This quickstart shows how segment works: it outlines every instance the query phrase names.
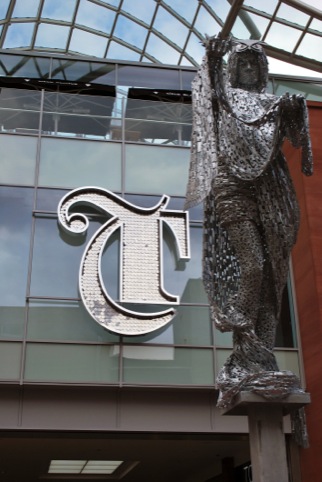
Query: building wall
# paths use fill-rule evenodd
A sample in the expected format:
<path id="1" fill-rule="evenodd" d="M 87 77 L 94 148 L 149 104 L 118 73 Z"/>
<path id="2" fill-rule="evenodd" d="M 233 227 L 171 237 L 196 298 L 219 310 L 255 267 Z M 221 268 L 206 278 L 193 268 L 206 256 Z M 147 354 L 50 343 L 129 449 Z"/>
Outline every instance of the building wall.
<path id="1" fill-rule="evenodd" d="M 300 158 L 300 152 L 288 148 L 287 156 L 291 161 L 289 165 L 294 181 L 301 208 L 301 225 L 298 240 L 293 252 L 293 265 L 296 297 L 302 347 L 306 385 L 307 391 L 311 393 L 312 403 L 306 410 L 310 445 L 309 449 L 303 449 L 301 453 L 302 473 L 303 481 L 317 482 L 321 481 L 322 463 L 321 455 L 322 443 L 322 413 L 321 409 L 322 387 L 321 379 L 322 357 L 322 220 L 322 103 L 309 102 L 310 126 L 314 160 L 314 176 L 308 178 L 302 175 L 299 168 Z"/>

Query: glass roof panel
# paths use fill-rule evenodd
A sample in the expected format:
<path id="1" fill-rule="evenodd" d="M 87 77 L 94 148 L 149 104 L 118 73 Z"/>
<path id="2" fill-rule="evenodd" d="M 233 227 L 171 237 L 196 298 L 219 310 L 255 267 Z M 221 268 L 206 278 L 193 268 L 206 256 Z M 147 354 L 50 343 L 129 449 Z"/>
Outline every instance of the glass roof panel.
<path id="1" fill-rule="evenodd" d="M 310 25 L 310 29 L 313 29 L 319 31 L 321 34 L 322 30 L 322 21 L 317 19 L 313 19 Z"/>
<path id="2" fill-rule="evenodd" d="M 270 28 L 268 34 L 265 39 L 265 43 L 266 42 L 274 47 L 290 52 L 293 51 L 296 44 L 299 39 L 302 32 L 300 30 L 296 29 L 274 22 Z"/>
<path id="3" fill-rule="evenodd" d="M 310 16 L 300 11 L 295 8 L 288 6 L 290 5 L 281 4 L 277 12 L 276 17 L 284 19 L 293 23 L 295 23 L 304 27 L 307 23 L 310 17 Z"/>
<path id="4" fill-rule="evenodd" d="M 70 50 L 79 53 L 89 55 L 89 56 L 104 57 L 106 47 L 107 43 L 107 39 L 91 33 L 75 28 L 73 32 L 70 44 Z"/>
<path id="5" fill-rule="evenodd" d="M 2 0 L 0 3 L 0 19 L 4 19 L 6 17 L 10 0 Z"/>
<path id="6" fill-rule="evenodd" d="M 322 37 L 318 37 L 318 36 L 307 33 L 305 36 L 296 52 L 296 54 L 312 58 L 321 62 L 322 62 Z"/>
<path id="7" fill-rule="evenodd" d="M 45 0 L 42 11 L 41 17 L 46 18 L 68 21 L 72 21 L 76 3 L 76 0 Z"/>
<path id="8" fill-rule="evenodd" d="M 132 0 L 124 0 L 122 4 L 122 10 L 127 12 L 141 20 L 150 25 L 156 6 L 155 2 L 136 2 Z"/>
<path id="9" fill-rule="evenodd" d="M 5 40 L 3 47 L 6 48 L 11 48 L 28 47 L 31 43 L 32 36 L 34 27 L 34 23 L 15 23 L 10 25 L 9 25 Z"/>
<path id="10" fill-rule="evenodd" d="M 20 17 L 36 17 L 38 12 L 39 4 L 39 0 L 16 0 L 16 1 L 12 16 L 13 18 Z"/>
<path id="11" fill-rule="evenodd" d="M 200 41 L 200 39 L 193 33 L 192 33 L 189 40 L 186 48 L 186 52 L 199 64 L 201 63 L 202 58 L 204 55 L 204 48 Z M 189 65 L 189 63 L 187 64 L 186 62 L 182 62 L 183 65 Z M 219 27 L 217 32 L 214 33 L 219 33 Z"/>
<path id="12" fill-rule="evenodd" d="M 191 23 L 195 14 L 196 6 L 196 2 L 193 0 L 166 0 L 162 3 L 165 3 L 167 5 L 190 23 Z"/>
<path id="13" fill-rule="evenodd" d="M 206 33 L 213 36 L 222 29 L 222 24 L 229 13 L 230 25 L 223 23 L 223 28 L 227 35 L 231 28 L 233 35 L 240 38 L 261 38 L 269 25 L 270 18 L 278 8 L 277 23 L 275 19 L 267 37 L 262 39 L 267 43 L 267 53 L 322 73 L 322 67 L 317 59 L 320 59 L 318 38 L 322 30 L 322 17 L 314 18 L 317 9 L 322 15 L 321 0 L 306 0 L 307 7 L 302 0 L 144 0 L 144 1 L 123 0 L 0 0 L 0 22 L 6 26 L 3 29 L 0 24 L 0 48 L 59 51 L 106 58 L 106 50 L 110 43 L 109 56 L 126 60 L 142 60 L 153 62 L 178 63 L 182 65 L 199 64 L 203 49 L 199 43 Z M 307 26 L 310 19 L 310 8 L 312 8 L 313 20 L 309 26 L 308 33 L 316 36 L 308 36 L 295 54 L 291 56 L 302 31 Z M 310 51 L 310 42 L 314 42 L 311 60 L 307 55 Z M 145 51 L 145 43 L 150 27 L 152 31 Z M 31 21 L 41 15 L 39 25 Z M 72 30 L 68 33 L 61 26 L 68 27 Z M 34 29 L 39 27 L 39 31 L 35 37 Z M 136 53 L 135 48 L 143 51 Z"/>
<path id="14" fill-rule="evenodd" d="M 278 3 L 278 0 L 269 0 L 271 1 L 263 0 L 245 0 L 244 5 L 246 6 L 250 6 L 260 11 L 267 13 L 271 15 L 274 13 Z"/>
<path id="15" fill-rule="evenodd" d="M 49 24 L 40 24 L 38 28 L 35 44 L 36 47 L 43 47 L 47 48 L 49 47 L 55 49 L 63 49 L 65 50 L 70 29 L 67 27 L 57 25 Z"/>
<path id="16" fill-rule="evenodd" d="M 158 37 L 152 33 L 150 34 L 148 42 L 146 51 L 154 57 L 161 63 L 170 64 L 177 64 L 179 59 L 179 53 Z"/>
<path id="17" fill-rule="evenodd" d="M 250 19 L 254 24 L 259 31 L 261 35 L 260 39 L 261 38 L 262 38 L 266 30 L 269 23 L 269 19 L 266 18 L 252 13 L 247 12 L 248 16 Z"/>
<path id="18" fill-rule="evenodd" d="M 124 60 L 139 61 L 140 59 L 140 54 L 136 52 L 131 49 L 124 46 L 114 41 L 111 41 L 107 54 L 107 58 L 115 60 L 115 59 Z"/>
<path id="19" fill-rule="evenodd" d="M 188 28 L 183 25 L 180 21 L 176 19 L 168 12 L 164 8 L 160 7 L 157 12 L 156 18 L 155 18 L 153 26 L 156 29 L 172 41 L 182 48 L 183 47 L 189 32 Z"/>
<path id="20" fill-rule="evenodd" d="M 107 33 L 110 32 L 115 18 L 115 12 L 109 9 L 92 3 L 87 0 L 81 0 L 77 12 L 76 23 Z"/>
<path id="21" fill-rule="evenodd" d="M 204 3 L 209 5 L 219 18 L 224 22 L 226 19 L 231 7 L 230 3 L 226 0 L 208 0 L 204 2 Z"/>
<path id="22" fill-rule="evenodd" d="M 211 36 L 214 35 L 221 30 L 221 26 L 214 20 L 213 16 L 211 16 L 207 10 L 202 6 L 199 11 L 197 19 L 195 23 L 195 26 L 198 31 L 204 36 L 206 34 Z"/>
<path id="23" fill-rule="evenodd" d="M 117 23 L 114 32 L 114 36 L 121 39 L 130 44 L 134 45 L 138 48 L 142 50 L 143 49 L 147 34 L 148 34 L 148 30 L 127 18 L 122 15 L 119 15 Z"/>
<path id="24" fill-rule="evenodd" d="M 241 39 L 243 39 L 250 38 L 251 34 L 251 33 L 248 29 L 243 21 L 238 17 L 237 17 L 232 29 L 232 33 L 234 37 Z"/>

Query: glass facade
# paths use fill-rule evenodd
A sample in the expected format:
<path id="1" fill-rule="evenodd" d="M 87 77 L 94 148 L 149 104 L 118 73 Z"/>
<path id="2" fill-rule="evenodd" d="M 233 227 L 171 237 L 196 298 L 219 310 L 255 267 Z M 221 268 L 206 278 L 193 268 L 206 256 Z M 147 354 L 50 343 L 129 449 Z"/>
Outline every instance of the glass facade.
<path id="1" fill-rule="evenodd" d="M 191 261 L 178 266 L 172 237 L 166 231 L 163 240 L 164 266 L 164 282 L 166 290 L 182 298 L 174 320 L 162 330 L 138 337 L 118 336 L 99 326 L 89 315 L 81 303 L 78 291 L 78 272 L 85 245 L 103 221 L 99 214 L 90 212 L 90 225 L 86 240 L 71 237 L 61 231 L 57 223 L 57 204 L 69 189 L 85 186 L 98 186 L 112 191 L 129 201 L 143 207 L 154 206 L 162 194 L 171 195 L 169 209 L 182 209 L 189 166 L 189 142 L 191 130 L 191 109 L 187 87 L 194 72 L 141 67 L 98 64 L 93 70 L 101 71 L 101 80 L 119 79 L 114 95 L 82 92 L 76 85 L 74 93 L 64 91 L 60 83 L 38 84 L 39 90 L 30 90 L 24 82 L 14 87 L 2 85 L 0 97 L 1 199 L 1 231 L 0 352 L 6 363 L 1 363 L 0 380 L 25 383 L 72 383 L 106 385 L 203 386 L 214 387 L 216 373 L 232 347 L 231 336 L 214 331 L 210 323 L 207 298 L 201 280 L 202 234 L 202 207 L 190 209 Z M 281 367 L 299 370 L 295 329 L 286 295 L 284 309 L 277 342 Z M 112 297 L 117 300 L 119 296 L 120 238 L 113 236 L 102 259 L 102 277 Z M 59 71 L 60 59 L 52 59 L 47 70 L 42 57 L 43 72 L 51 72 L 53 78 L 66 75 L 71 82 L 87 75 L 87 62 L 71 62 Z M 128 86 L 144 87 L 135 100 Z M 151 88 L 156 88 L 158 79 L 161 90 L 154 92 L 156 98 L 151 99 Z M 13 56 L 9 54 L 3 63 L 8 68 Z"/>

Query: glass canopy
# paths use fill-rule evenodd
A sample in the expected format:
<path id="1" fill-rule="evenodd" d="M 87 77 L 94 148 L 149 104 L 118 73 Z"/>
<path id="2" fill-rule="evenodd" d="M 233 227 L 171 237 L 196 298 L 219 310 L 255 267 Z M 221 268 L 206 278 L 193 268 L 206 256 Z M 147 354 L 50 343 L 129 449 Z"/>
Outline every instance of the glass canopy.
<path id="1" fill-rule="evenodd" d="M 322 13 L 320 0 L 299 1 L 295 0 L 194 0 L 45 0 L 0 0 L 0 49 L 20 49 L 30 51 L 48 51 L 102 58 L 191 66 L 197 66 L 200 62 L 203 52 L 202 42 L 206 34 L 213 35 L 220 32 L 239 38 L 259 39 L 265 42 L 267 54 L 271 57 L 322 73 Z"/>

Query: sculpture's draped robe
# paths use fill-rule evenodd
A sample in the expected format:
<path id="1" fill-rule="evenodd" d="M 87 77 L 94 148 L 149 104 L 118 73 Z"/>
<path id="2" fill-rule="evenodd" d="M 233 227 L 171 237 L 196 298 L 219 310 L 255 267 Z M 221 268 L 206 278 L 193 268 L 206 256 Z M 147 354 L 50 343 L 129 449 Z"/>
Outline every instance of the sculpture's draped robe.
<path id="1" fill-rule="evenodd" d="M 283 139 L 287 136 L 295 147 L 299 147 L 301 142 L 299 132 L 303 132 L 307 111 L 301 113 L 292 126 L 284 127 L 279 98 L 270 94 L 253 92 L 227 87 L 226 96 L 233 110 L 233 115 L 220 107 L 215 107 L 206 57 L 193 84 L 193 127 L 190 170 L 186 206 L 191 207 L 205 199 L 204 244 L 204 264 L 203 279 L 213 312 L 220 312 L 231 297 L 237 292 L 240 275 L 238 261 L 230 245 L 225 226 L 229 223 L 247 219 L 255 222 L 259 227 L 264 243 L 265 255 L 269 261 L 274 284 L 276 316 L 279 315 L 282 294 L 287 278 L 290 251 L 295 242 L 299 224 L 299 210 L 291 178 L 283 155 L 280 150 Z"/>

